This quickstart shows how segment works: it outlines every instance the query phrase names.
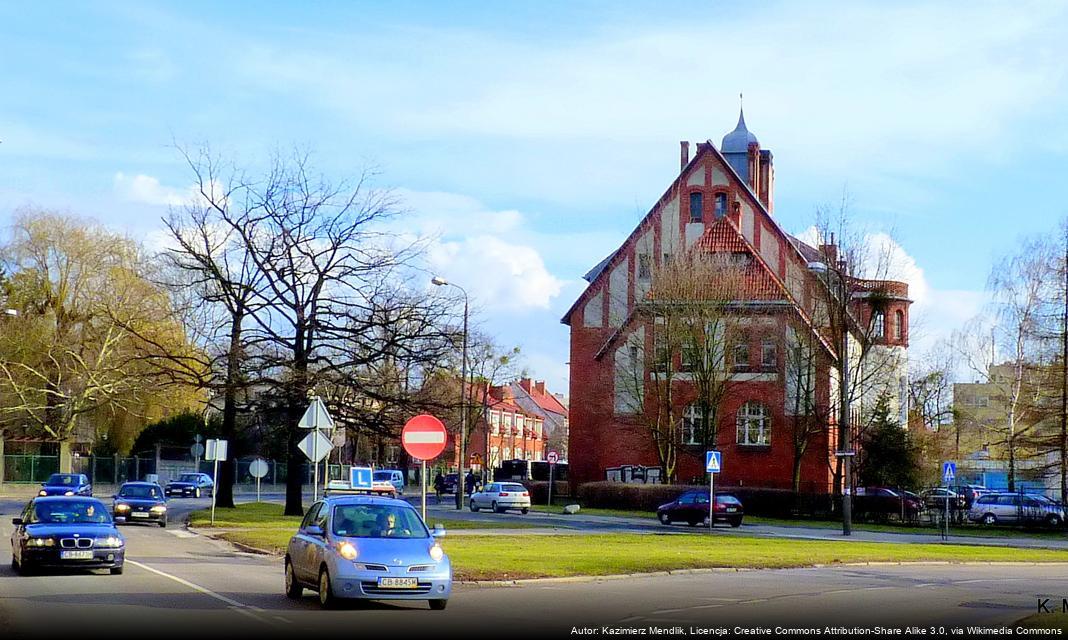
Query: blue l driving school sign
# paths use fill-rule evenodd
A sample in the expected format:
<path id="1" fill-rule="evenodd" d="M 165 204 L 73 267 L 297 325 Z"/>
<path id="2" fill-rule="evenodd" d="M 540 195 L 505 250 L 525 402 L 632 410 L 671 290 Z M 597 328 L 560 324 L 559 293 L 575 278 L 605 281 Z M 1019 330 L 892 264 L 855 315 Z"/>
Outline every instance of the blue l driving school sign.
<path id="1" fill-rule="evenodd" d="M 718 473 L 721 469 L 721 452 L 717 451 L 706 451 L 706 472 L 713 473 Z"/>
<path id="2" fill-rule="evenodd" d="M 371 468 L 367 467 L 352 467 L 350 472 L 351 484 L 352 489 L 372 489 L 373 473 Z"/>

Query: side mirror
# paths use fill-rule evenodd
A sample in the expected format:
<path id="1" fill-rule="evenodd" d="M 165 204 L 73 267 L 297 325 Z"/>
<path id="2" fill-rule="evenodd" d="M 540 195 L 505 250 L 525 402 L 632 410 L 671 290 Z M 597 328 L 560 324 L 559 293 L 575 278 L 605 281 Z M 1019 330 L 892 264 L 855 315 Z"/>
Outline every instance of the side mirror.
<path id="1" fill-rule="evenodd" d="M 13 518 L 12 520 L 12 524 L 18 526 L 22 525 L 24 523 L 23 522 L 22 518 Z"/>
<path id="2" fill-rule="evenodd" d="M 323 529 L 319 526 L 315 525 L 311 525 L 305 529 L 307 535 L 318 537 L 325 537 L 325 533 Z"/>
<path id="3" fill-rule="evenodd" d="M 441 538 L 446 535 L 446 531 L 442 524 L 436 523 L 431 534 L 433 538 Z"/>

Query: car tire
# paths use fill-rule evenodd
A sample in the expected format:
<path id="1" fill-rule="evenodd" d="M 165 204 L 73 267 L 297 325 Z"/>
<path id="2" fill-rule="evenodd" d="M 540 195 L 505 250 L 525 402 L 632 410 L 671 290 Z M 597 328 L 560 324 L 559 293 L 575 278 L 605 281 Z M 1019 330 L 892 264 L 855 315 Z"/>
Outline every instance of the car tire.
<path id="1" fill-rule="evenodd" d="M 503 510 L 499 508 L 499 507 L 496 501 L 491 502 L 491 508 L 494 513 L 503 513 Z"/>
<path id="2" fill-rule="evenodd" d="M 691 520 L 687 522 L 691 527 L 695 527 L 699 525 L 700 521 L 695 520 Z"/>
<path id="3" fill-rule="evenodd" d="M 742 519 L 740 518 L 734 518 L 729 521 L 730 525 L 732 528 L 736 528 L 740 527 L 742 523 Z"/>
<path id="4" fill-rule="evenodd" d="M 985 525 L 993 525 L 997 524 L 997 517 L 992 513 L 985 513 L 981 519 L 981 522 Z"/>
<path id="5" fill-rule="evenodd" d="M 431 610 L 436 610 L 440 611 L 445 609 L 447 605 L 447 600 L 443 599 L 433 599 L 429 601 L 429 605 Z"/>
<path id="6" fill-rule="evenodd" d="M 670 525 L 672 521 L 669 515 L 665 512 L 658 515 L 658 518 L 662 525 Z"/>
<path id="7" fill-rule="evenodd" d="M 109 571 L 111 575 L 122 575 L 124 570 L 124 566 L 120 565 L 115 567 L 110 568 Z"/>
<path id="8" fill-rule="evenodd" d="M 17 571 L 18 575 L 23 576 L 29 576 L 34 574 L 34 568 L 32 564 L 23 559 L 18 565 Z"/>
<path id="9" fill-rule="evenodd" d="M 1048 527 L 1055 528 L 1059 527 L 1062 523 L 1061 519 L 1058 515 L 1052 514 L 1046 518 L 1046 523 Z"/>
<path id="10" fill-rule="evenodd" d="M 166 528 L 167 526 L 167 521 L 166 519 L 162 519 L 159 523 L 159 526 L 162 528 Z"/>
<path id="11" fill-rule="evenodd" d="M 196 488 L 194 492 L 194 497 L 196 498 L 200 498 L 201 496 L 201 492 L 200 488 Z"/>
<path id="12" fill-rule="evenodd" d="M 336 609 L 338 605 L 338 599 L 333 593 L 329 573 L 325 566 L 320 570 L 319 581 L 319 602 L 322 609 L 327 610 Z"/>
<path id="13" fill-rule="evenodd" d="M 10 565 L 13 572 L 17 574 L 21 573 L 19 564 L 12 554 Z"/>
<path id="14" fill-rule="evenodd" d="M 285 564 L 285 594 L 288 598 L 296 600 L 302 598 L 304 589 L 296 578 L 293 570 L 291 561 L 286 557 Z"/>
<path id="15" fill-rule="evenodd" d="M 479 508 L 476 504 L 474 500 L 470 500 L 470 510 L 473 512 L 478 512 Z"/>

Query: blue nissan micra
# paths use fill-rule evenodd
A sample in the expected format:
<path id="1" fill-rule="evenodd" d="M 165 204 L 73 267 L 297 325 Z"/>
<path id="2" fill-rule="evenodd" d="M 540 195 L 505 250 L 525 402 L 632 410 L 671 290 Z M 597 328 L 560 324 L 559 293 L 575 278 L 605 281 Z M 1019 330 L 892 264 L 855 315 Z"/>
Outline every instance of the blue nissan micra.
<path id="1" fill-rule="evenodd" d="M 336 606 L 341 599 L 407 600 L 428 600 L 431 609 L 443 610 L 451 593 L 452 579 L 451 563 L 437 540 L 446 533 L 439 525 L 431 533 L 413 507 L 405 501 L 369 495 L 342 495 L 327 497 L 313 504 L 307 512 L 298 530 L 289 542 L 285 558 L 285 590 L 288 597 L 299 600 L 305 588 L 317 590 L 321 606 L 328 609 Z"/>

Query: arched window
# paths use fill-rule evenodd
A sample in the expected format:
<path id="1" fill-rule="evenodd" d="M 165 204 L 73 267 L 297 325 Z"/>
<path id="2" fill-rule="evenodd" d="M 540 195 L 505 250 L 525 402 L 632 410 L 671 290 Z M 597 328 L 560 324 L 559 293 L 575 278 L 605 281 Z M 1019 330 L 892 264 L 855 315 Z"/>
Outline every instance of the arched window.
<path id="1" fill-rule="evenodd" d="M 703 194 L 699 192 L 692 192 L 689 197 L 690 211 L 690 222 L 703 222 Z"/>
<path id="2" fill-rule="evenodd" d="M 741 445 L 760 445 L 765 446 L 770 445 L 770 433 L 771 425 L 770 414 L 766 405 L 755 401 L 749 401 L 742 405 L 737 414 L 737 443 Z"/>
<path id="3" fill-rule="evenodd" d="M 885 314 L 881 311 L 875 311 L 872 318 L 872 333 L 875 338 L 882 338 L 885 334 Z"/>
<path id="4" fill-rule="evenodd" d="M 727 212 L 727 193 L 716 193 L 714 196 L 714 213 L 716 218 L 722 218 L 726 216 Z"/>
<path id="5" fill-rule="evenodd" d="M 903 341 L 905 336 L 904 315 L 900 309 L 895 312 L 895 325 L 896 339 L 899 341 Z"/>

